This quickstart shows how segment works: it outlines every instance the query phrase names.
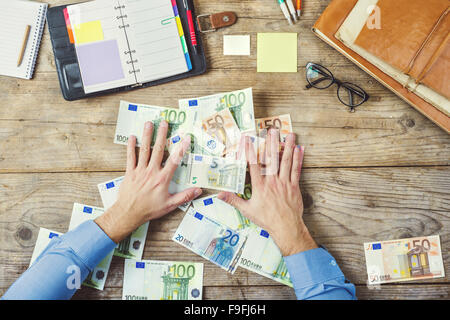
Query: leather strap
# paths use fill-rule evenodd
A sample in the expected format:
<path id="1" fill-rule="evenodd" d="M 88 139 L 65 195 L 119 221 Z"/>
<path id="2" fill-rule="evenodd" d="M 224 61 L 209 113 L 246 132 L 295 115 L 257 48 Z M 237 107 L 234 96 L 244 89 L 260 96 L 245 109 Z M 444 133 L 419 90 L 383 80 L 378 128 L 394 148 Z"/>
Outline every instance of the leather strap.
<path id="1" fill-rule="evenodd" d="M 199 15 L 197 18 L 198 25 L 201 32 L 210 32 L 220 28 L 227 27 L 232 25 L 237 22 L 237 17 L 235 13 L 230 11 L 222 12 L 214 14 Z M 210 26 L 206 26 L 202 22 L 203 18 L 208 19 Z"/>
<path id="2" fill-rule="evenodd" d="M 446 7 L 448 8 L 443 12 L 431 31 L 421 45 L 421 46 L 415 54 L 405 70 L 402 71 L 407 74 L 411 71 L 413 67 L 416 60 L 419 55 L 423 50 L 430 40 L 432 36 L 441 23 L 445 18 L 449 12 L 450 8 L 450 7 Z"/>
<path id="3" fill-rule="evenodd" d="M 212 27 L 216 29 L 233 25 L 236 22 L 237 18 L 236 14 L 233 12 L 223 12 L 219 13 L 210 15 L 210 19 Z"/>

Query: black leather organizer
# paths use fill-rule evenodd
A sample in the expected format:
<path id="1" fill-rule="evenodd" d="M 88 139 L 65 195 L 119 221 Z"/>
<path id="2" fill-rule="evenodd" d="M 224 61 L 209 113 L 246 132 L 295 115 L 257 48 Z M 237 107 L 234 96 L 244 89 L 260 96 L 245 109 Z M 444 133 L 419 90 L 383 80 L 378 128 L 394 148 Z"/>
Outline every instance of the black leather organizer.
<path id="1" fill-rule="evenodd" d="M 102 91 L 88 94 L 84 92 L 82 80 L 75 47 L 70 41 L 63 11 L 67 5 L 49 8 L 47 14 L 47 22 L 52 44 L 58 76 L 63 97 L 67 100 L 70 101 L 91 97 L 148 87 L 157 85 L 202 74 L 206 72 L 206 60 L 199 29 L 195 17 L 195 10 L 192 0 L 188 0 L 192 12 L 196 32 L 197 44 L 197 54 L 194 54 L 194 50 L 191 42 L 186 11 L 184 10 L 183 0 L 176 0 L 191 61 L 192 69 L 188 72 L 161 79 L 140 84 L 130 85 Z"/>

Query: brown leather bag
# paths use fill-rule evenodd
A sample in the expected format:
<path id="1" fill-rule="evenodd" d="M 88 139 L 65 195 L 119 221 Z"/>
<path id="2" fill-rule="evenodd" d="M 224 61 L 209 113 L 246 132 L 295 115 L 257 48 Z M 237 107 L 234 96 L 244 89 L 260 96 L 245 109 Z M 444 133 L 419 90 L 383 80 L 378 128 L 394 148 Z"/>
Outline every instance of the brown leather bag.
<path id="1" fill-rule="evenodd" d="M 450 0 L 379 0 L 377 4 L 380 11 L 381 29 L 372 28 L 371 30 L 366 24 L 354 43 L 410 76 L 414 82 L 424 84 L 450 99 L 450 80 L 449 76 L 450 66 L 450 44 L 449 40 L 450 22 Z"/>

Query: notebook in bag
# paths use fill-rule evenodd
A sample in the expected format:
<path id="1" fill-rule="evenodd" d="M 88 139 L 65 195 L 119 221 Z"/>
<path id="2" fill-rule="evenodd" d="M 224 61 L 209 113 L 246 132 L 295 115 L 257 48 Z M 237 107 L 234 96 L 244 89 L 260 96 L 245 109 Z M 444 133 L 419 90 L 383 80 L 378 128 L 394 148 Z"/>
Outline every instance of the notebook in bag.
<path id="1" fill-rule="evenodd" d="M 448 73 L 450 69 L 450 50 L 449 33 L 450 27 L 449 0 L 427 0 L 425 4 L 423 0 L 378 0 L 375 5 L 382 24 L 377 28 L 365 24 L 354 43 L 413 78 L 416 83 L 422 83 L 426 85 L 449 99 L 450 95 L 450 79 Z"/>
<path id="2" fill-rule="evenodd" d="M 358 0 L 332 0 L 328 6 L 313 26 L 312 30 L 316 35 L 348 58 L 393 92 L 446 131 L 450 133 L 450 118 L 442 111 L 434 106 L 418 95 L 407 88 L 400 82 L 392 76 L 388 74 L 356 52 L 348 47 L 336 37 L 336 34 L 358 2 Z"/>

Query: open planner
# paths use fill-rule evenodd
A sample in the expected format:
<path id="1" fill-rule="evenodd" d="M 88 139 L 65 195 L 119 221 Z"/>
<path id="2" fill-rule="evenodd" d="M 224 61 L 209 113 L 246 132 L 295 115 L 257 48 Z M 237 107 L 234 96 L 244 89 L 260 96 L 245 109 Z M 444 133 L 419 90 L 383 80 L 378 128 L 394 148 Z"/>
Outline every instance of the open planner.
<path id="1" fill-rule="evenodd" d="M 186 13 L 182 1 L 170 0 L 97 0 L 73 5 L 51 8 L 48 14 L 48 21 L 62 92 L 67 101 L 105 93 L 144 87 L 187 77 L 205 72 L 206 66 L 203 50 L 199 50 L 194 55 L 189 33 L 183 33 L 188 29 Z"/>
<path id="2" fill-rule="evenodd" d="M 32 78 L 37 57 L 39 50 L 41 39 L 45 23 L 45 18 L 48 5 L 47 4 L 30 1 L 22 1 L 17 0 L 13 1 L 9 1 L 3 5 L 0 11 L 0 75 L 10 76 L 19 78 L 28 79 Z"/>

